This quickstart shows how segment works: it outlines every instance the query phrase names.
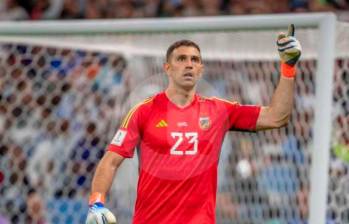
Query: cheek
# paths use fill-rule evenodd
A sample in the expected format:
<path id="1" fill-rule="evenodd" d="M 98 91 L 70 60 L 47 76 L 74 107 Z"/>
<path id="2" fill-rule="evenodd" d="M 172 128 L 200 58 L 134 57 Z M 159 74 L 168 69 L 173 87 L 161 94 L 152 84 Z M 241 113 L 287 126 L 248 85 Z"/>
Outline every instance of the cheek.
<path id="1" fill-rule="evenodd" d="M 169 78 L 174 79 L 174 80 L 178 78 L 179 76 L 179 72 L 175 70 L 172 69 L 170 73 L 168 74 Z"/>
<path id="2" fill-rule="evenodd" d="M 167 70 L 169 73 L 173 73 L 176 69 L 176 66 L 170 65 L 169 64 Z"/>
<path id="3" fill-rule="evenodd" d="M 181 72 L 181 68 L 179 67 L 173 67 L 171 70 L 172 77 L 173 75 L 174 77 L 179 75 Z"/>
<path id="4" fill-rule="evenodd" d="M 198 76 L 201 77 L 203 72 L 203 70 L 201 66 L 199 69 L 198 67 Z"/>

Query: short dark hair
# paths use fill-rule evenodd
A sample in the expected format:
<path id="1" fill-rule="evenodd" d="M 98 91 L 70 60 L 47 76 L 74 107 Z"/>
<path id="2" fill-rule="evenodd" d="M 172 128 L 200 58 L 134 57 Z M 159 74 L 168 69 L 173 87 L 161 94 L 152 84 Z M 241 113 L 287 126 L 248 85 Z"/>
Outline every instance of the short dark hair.
<path id="1" fill-rule="evenodd" d="M 196 43 L 190 40 L 189 40 L 183 39 L 185 40 L 181 40 L 177 41 L 170 45 L 168 49 L 167 50 L 166 57 L 166 61 L 168 62 L 172 53 L 175 49 L 180 47 L 183 46 L 192 47 L 196 48 L 199 52 L 200 53 L 201 53 L 200 48 Z"/>

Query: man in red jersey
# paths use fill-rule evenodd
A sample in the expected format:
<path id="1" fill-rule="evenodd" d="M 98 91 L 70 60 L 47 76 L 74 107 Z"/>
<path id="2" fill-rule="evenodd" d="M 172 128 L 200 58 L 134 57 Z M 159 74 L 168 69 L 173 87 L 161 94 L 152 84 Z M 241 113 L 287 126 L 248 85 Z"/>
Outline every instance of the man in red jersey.
<path id="1" fill-rule="evenodd" d="M 106 195 L 111 185 L 115 172 L 125 158 L 133 157 L 135 147 L 139 146 L 140 163 L 137 196 L 133 224 L 215 224 L 215 208 L 217 184 L 217 169 L 221 145 L 226 132 L 230 130 L 241 130 L 254 131 L 281 127 L 287 124 L 293 105 L 293 100 L 295 65 L 301 55 L 301 48 L 299 42 L 293 36 L 295 28 L 291 24 L 288 35 L 280 34 L 277 43 L 281 61 L 281 76 L 270 105 L 265 107 L 244 105 L 216 98 L 206 98 L 196 94 L 196 85 L 202 74 L 203 67 L 199 46 L 190 40 L 182 40 L 174 43 L 168 48 L 164 68 L 169 80 L 169 85 L 165 91 L 147 99 L 132 108 L 126 116 L 110 144 L 107 151 L 98 166 L 92 182 L 92 190 L 89 202 L 90 208 L 86 223 L 116 223 L 115 217 L 104 205 Z"/>

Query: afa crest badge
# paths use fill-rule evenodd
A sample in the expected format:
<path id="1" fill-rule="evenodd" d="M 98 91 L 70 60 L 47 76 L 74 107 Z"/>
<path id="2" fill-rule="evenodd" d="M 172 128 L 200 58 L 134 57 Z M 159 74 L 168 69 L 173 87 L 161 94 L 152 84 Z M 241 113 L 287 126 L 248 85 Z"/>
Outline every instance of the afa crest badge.
<path id="1" fill-rule="evenodd" d="M 209 117 L 199 117 L 199 125 L 202 130 L 206 130 L 210 128 L 211 122 Z"/>

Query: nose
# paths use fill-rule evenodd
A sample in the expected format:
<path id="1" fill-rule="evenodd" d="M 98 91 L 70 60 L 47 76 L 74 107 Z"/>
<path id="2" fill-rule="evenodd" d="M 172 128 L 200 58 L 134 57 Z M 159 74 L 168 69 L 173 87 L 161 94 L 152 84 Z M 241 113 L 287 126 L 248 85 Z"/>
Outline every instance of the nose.
<path id="1" fill-rule="evenodd" d="M 190 60 L 186 60 L 186 68 L 188 68 L 192 69 L 193 68 L 193 64 L 191 60 L 189 59 Z"/>

